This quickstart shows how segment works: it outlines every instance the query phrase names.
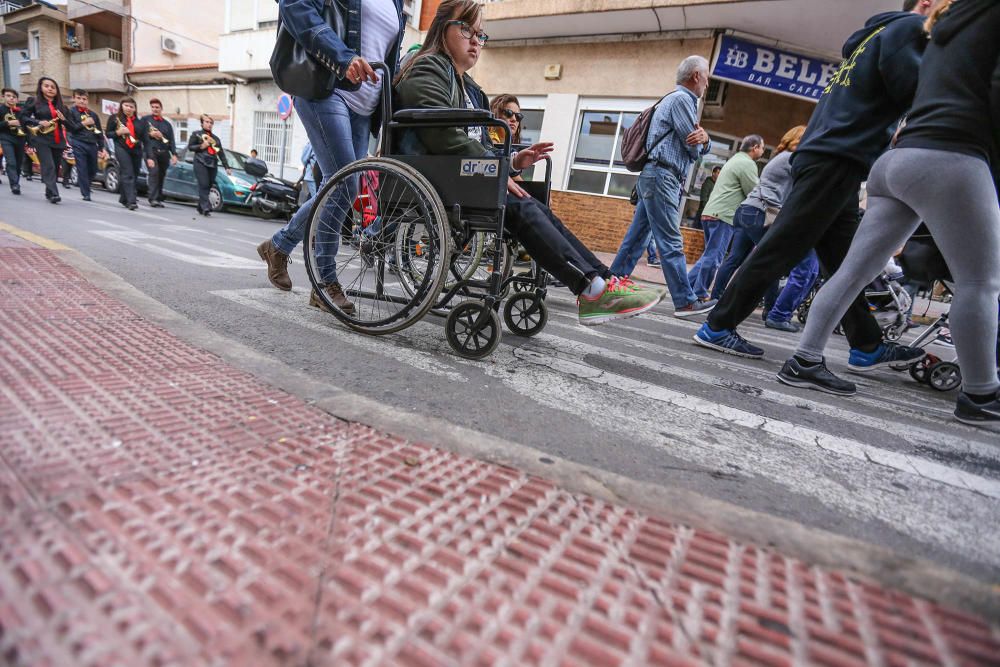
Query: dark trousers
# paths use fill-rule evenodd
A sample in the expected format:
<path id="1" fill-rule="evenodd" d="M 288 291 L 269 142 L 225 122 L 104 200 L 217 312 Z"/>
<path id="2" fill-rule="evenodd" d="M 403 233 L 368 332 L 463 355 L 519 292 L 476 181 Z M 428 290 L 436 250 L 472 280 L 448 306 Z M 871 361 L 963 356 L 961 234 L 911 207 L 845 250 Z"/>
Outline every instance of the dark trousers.
<path id="1" fill-rule="evenodd" d="M 6 173 L 8 177 L 10 186 L 12 190 L 18 190 L 21 171 L 26 156 L 24 151 L 25 143 L 24 138 L 15 138 L 4 134 L 0 139 L 0 146 L 2 148 L 6 165 Z"/>
<path id="2" fill-rule="evenodd" d="M 780 213 L 767 233 L 735 275 L 708 319 L 709 326 L 716 331 L 735 328 L 752 313 L 771 284 L 792 270 L 806 255 L 809 250 L 815 248 L 823 271 L 828 276 L 836 271 L 847 254 L 860 220 L 858 201 L 860 186 L 868 171 L 860 163 L 827 155 L 801 153 L 793 161 L 793 186 Z M 877 345 L 882 339 L 882 333 L 863 296 L 859 294 L 845 314 L 842 323 L 851 346 L 855 348 Z"/>
<path id="3" fill-rule="evenodd" d="M 45 185 L 46 197 L 51 198 L 59 196 L 58 181 L 58 169 L 62 159 L 62 154 L 66 147 L 65 143 L 59 144 L 55 144 L 44 142 L 39 142 L 32 145 L 36 150 L 40 163 L 42 180 Z"/>
<path id="4" fill-rule="evenodd" d="M 91 182 L 98 169 L 98 145 L 81 141 L 76 141 L 73 145 L 73 152 L 75 157 L 78 177 L 78 186 L 82 196 L 87 197 L 91 196 Z"/>
<path id="5" fill-rule="evenodd" d="M 210 189 L 215 182 L 218 166 L 209 167 L 196 160 L 194 163 L 194 171 L 198 185 L 198 211 L 202 213 L 207 212 L 211 212 L 212 208 L 209 196 Z"/>
<path id="6" fill-rule="evenodd" d="M 136 205 L 136 180 L 140 170 L 142 156 L 139 148 L 129 149 L 116 142 L 115 147 L 116 156 L 119 166 L 119 202 L 125 205 Z"/>
<path id="7" fill-rule="evenodd" d="M 579 241 L 544 204 L 533 198 L 522 199 L 508 193 L 506 199 L 505 227 L 517 241 L 522 244 L 535 262 L 559 281 L 565 284 L 574 294 L 579 295 L 597 274 L 606 279 L 611 278 L 611 273 L 590 250 Z"/>
<path id="8" fill-rule="evenodd" d="M 163 185 L 167 169 L 170 167 L 170 152 L 159 152 L 153 154 L 154 166 L 148 170 L 147 180 L 148 188 L 148 199 L 150 203 L 163 202 Z"/>

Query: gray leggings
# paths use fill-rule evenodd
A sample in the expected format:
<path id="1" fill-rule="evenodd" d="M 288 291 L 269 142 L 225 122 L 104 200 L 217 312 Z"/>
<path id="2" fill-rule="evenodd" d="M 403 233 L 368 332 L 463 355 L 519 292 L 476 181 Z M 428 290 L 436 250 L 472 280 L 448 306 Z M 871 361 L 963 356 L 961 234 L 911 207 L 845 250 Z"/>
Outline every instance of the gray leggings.
<path id="1" fill-rule="evenodd" d="M 950 312 L 950 327 L 962 371 L 964 392 L 987 395 L 1000 389 L 996 366 L 997 305 L 1000 294 L 1000 206 L 988 164 L 981 159 L 946 151 L 900 147 L 886 153 L 875 163 L 868 181 L 868 207 L 849 252 L 836 274 L 823 286 L 811 306 L 806 328 L 797 353 L 806 360 L 820 361 L 829 336 L 855 296 L 878 275 L 889 259 L 924 221 L 948 265 L 955 282 L 954 298 Z"/>

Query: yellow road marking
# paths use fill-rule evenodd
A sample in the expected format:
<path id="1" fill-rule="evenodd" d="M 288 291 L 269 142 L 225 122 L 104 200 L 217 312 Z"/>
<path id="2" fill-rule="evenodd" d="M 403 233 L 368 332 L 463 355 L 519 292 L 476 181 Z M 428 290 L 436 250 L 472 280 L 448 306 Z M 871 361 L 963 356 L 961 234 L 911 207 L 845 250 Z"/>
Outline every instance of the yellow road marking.
<path id="1" fill-rule="evenodd" d="M 13 226 L 6 223 L 0 222 L 0 231 L 4 231 L 40 246 L 47 249 L 54 250 L 69 250 L 70 248 L 58 242 L 19 228 Z"/>

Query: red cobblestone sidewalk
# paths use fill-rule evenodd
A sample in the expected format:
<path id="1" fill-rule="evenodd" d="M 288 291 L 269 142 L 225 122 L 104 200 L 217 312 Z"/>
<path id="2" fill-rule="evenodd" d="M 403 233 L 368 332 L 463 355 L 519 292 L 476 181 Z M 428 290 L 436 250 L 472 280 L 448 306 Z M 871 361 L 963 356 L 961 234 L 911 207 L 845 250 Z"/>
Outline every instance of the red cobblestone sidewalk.
<path id="1" fill-rule="evenodd" d="M 56 254 L 0 234 L 0 660 L 13 665 L 530 665 L 1000 665 L 1000 630 L 977 618 L 717 535 L 573 493 L 519 471 L 473 460 L 337 419 L 179 340 L 92 286 Z"/>

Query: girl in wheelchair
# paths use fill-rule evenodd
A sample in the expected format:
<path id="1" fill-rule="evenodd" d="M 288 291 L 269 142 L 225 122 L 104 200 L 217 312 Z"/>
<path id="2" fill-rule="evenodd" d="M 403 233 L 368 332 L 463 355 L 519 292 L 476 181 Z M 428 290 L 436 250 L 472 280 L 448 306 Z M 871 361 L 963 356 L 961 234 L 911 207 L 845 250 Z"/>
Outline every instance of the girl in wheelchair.
<path id="1" fill-rule="evenodd" d="M 616 278 L 562 223 L 547 206 L 535 199 L 513 177 L 508 180 L 504 226 L 541 267 L 578 296 L 580 324 L 593 325 L 638 315 L 653 308 L 665 295 L 664 289 L 639 287 L 630 281 Z M 489 37 L 483 31 L 482 6 L 474 0 L 444 0 L 440 5 L 421 49 L 401 70 L 397 77 L 395 98 L 398 109 L 461 108 L 488 109 L 485 95 L 467 72 L 475 65 Z M 482 157 L 496 156 L 500 151 L 482 127 L 408 129 L 400 142 L 401 153 Z M 513 176 L 546 157 L 552 150 L 552 143 L 541 142 L 512 154 L 510 159 Z"/>

